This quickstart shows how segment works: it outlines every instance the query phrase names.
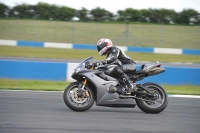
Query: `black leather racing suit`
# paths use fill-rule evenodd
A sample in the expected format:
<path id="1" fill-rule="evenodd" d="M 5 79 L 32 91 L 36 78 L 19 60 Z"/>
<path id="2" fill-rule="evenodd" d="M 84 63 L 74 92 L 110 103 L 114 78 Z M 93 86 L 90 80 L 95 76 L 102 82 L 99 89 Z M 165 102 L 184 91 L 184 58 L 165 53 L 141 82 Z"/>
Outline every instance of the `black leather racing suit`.
<path id="1" fill-rule="evenodd" d="M 128 86 L 129 91 L 132 87 L 131 82 L 129 78 L 125 73 L 130 72 L 132 72 L 136 70 L 136 63 L 129 57 L 120 49 L 114 46 L 115 47 L 113 47 L 108 51 L 107 55 L 106 60 L 105 60 L 107 64 L 109 64 L 113 62 L 117 59 L 120 61 L 121 61 L 122 65 L 121 66 L 117 66 L 110 72 L 118 78 L 123 80 Z"/>
<path id="2" fill-rule="evenodd" d="M 113 47 L 108 51 L 107 55 L 106 60 L 105 60 L 107 64 L 109 64 L 113 62 L 114 62 L 117 58 L 120 62 L 121 60 L 122 66 L 118 66 L 116 67 L 112 70 L 112 74 L 116 75 L 117 76 L 122 77 L 122 76 L 124 73 L 125 72 L 133 71 L 136 70 L 136 63 L 129 57 L 120 49 L 114 46 L 115 47 Z"/>

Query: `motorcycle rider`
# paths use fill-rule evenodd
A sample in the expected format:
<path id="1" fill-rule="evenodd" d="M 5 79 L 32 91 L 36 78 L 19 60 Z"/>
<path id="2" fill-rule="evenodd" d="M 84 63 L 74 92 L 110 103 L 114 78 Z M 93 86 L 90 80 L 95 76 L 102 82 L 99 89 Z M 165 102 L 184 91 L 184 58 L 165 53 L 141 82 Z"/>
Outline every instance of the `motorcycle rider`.
<path id="1" fill-rule="evenodd" d="M 113 45 L 111 40 L 107 38 L 101 38 L 97 43 L 97 49 L 99 53 L 101 56 L 106 55 L 106 59 L 102 61 L 94 63 L 95 66 L 103 65 L 112 63 L 113 62 L 118 59 L 123 64 L 120 66 L 116 66 L 111 72 L 111 73 L 119 78 L 120 78 L 126 83 L 128 87 L 126 91 L 123 93 L 129 94 L 134 90 L 135 84 L 131 82 L 131 81 L 127 75 L 126 76 L 125 72 L 135 71 L 136 69 L 136 63 L 129 57 L 120 49 Z"/>

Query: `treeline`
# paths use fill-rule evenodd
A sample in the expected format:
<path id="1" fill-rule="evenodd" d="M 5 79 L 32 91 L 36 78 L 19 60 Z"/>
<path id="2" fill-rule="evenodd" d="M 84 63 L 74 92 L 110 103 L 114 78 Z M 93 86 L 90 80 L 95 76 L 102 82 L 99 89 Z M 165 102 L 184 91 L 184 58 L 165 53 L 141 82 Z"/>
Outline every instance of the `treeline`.
<path id="1" fill-rule="evenodd" d="M 176 24 L 198 24 L 200 21 L 200 13 L 199 13 L 193 9 L 184 9 L 183 11 L 179 12 L 175 12 L 174 10 L 168 9 L 145 9 L 139 10 L 131 8 L 128 8 L 124 10 L 118 10 L 117 14 L 114 14 L 102 8 L 97 7 L 91 10 L 90 11 L 85 8 L 83 8 L 79 10 L 65 6 L 52 5 L 50 4 L 40 2 L 36 5 L 22 4 L 17 5 L 12 8 L 2 3 L 0 3 L 0 18 L 34 18 L 38 19 L 55 20 L 59 20 L 68 21 L 75 20 L 85 22 L 102 22 L 106 21 L 117 22 L 122 22 L 126 21 L 133 22 L 146 22 L 155 23 Z"/>

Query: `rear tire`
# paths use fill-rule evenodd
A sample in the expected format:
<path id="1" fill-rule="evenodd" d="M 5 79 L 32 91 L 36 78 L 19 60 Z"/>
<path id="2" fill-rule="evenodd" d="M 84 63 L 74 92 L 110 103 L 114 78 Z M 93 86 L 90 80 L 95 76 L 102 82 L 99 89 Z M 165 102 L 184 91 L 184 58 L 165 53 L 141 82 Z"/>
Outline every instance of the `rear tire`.
<path id="1" fill-rule="evenodd" d="M 89 109 L 93 106 L 94 102 L 94 96 L 92 90 L 90 88 L 86 87 L 84 89 L 88 91 L 89 95 L 89 97 L 77 97 L 77 92 L 79 83 L 75 82 L 75 83 L 70 84 L 65 90 L 63 94 L 63 98 L 66 105 L 71 109 L 75 111 L 85 111 Z"/>
<path id="2" fill-rule="evenodd" d="M 148 97 L 143 95 L 139 96 L 142 99 L 136 99 L 136 102 L 138 106 L 143 112 L 148 113 L 159 113 L 163 111 L 166 107 L 168 104 L 168 96 L 165 90 L 160 86 L 154 83 L 146 83 L 142 85 L 144 88 L 151 92 L 155 94 L 155 97 Z"/>

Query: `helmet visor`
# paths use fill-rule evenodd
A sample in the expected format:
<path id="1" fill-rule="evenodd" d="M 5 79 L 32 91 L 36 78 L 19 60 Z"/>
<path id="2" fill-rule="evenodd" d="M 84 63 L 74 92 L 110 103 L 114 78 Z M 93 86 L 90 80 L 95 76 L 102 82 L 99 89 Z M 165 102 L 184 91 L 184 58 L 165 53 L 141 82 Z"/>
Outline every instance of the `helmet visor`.
<path id="1" fill-rule="evenodd" d="M 105 42 L 99 45 L 97 45 L 97 49 L 99 53 L 104 47 L 106 47 L 107 42 Z"/>
<path id="2" fill-rule="evenodd" d="M 103 49 L 99 51 L 99 54 L 102 56 L 106 53 L 107 49 L 107 47 L 104 47 Z"/>

